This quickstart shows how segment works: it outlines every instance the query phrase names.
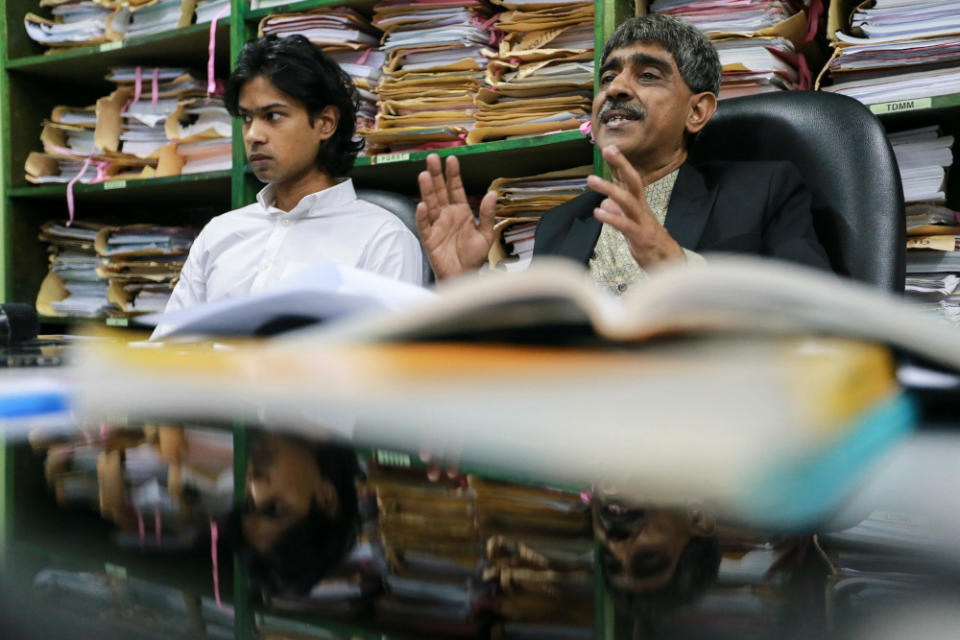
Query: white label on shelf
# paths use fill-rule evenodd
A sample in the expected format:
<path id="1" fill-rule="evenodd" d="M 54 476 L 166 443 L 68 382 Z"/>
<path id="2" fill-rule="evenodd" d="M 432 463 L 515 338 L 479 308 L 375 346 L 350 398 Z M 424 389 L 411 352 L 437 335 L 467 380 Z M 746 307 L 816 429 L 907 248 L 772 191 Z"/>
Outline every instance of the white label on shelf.
<path id="1" fill-rule="evenodd" d="M 109 51 L 121 48 L 123 45 L 123 41 L 113 41 L 111 42 L 104 43 L 99 46 L 99 51 L 102 52 Z"/>
<path id="2" fill-rule="evenodd" d="M 932 98 L 924 98 L 877 104 L 870 106 L 871 111 L 875 114 L 883 114 L 896 113 L 931 108 L 932 104 Z"/>
<path id="3" fill-rule="evenodd" d="M 103 190 L 121 189 L 126 187 L 126 180 L 116 180 L 112 181 L 107 181 L 103 183 Z"/>
<path id="4" fill-rule="evenodd" d="M 381 464 L 402 467 L 411 467 L 411 460 L 409 455 L 404 453 L 377 449 L 376 454 L 377 461 Z"/>
<path id="5" fill-rule="evenodd" d="M 376 165 L 388 163 L 405 161 L 409 159 L 409 152 L 403 152 L 401 153 L 390 153 L 371 156 L 371 165 Z"/>

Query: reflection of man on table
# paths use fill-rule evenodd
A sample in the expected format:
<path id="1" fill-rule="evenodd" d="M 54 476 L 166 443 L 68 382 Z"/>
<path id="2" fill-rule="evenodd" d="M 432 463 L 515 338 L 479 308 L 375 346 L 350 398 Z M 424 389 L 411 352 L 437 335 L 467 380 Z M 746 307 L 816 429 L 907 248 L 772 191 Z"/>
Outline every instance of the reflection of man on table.
<path id="1" fill-rule="evenodd" d="M 631 18 L 616 29 L 604 49 L 598 74 L 599 88 L 593 102 L 592 131 L 613 174 L 613 183 L 593 175 L 587 180 L 591 191 L 545 214 L 536 231 L 535 255 L 562 255 L 586 264 L 597 282 L 619 294 L 644 276 L 644 270 L 669 261 L 703 261 L 698 252 L 717 251 L 758 254 L 828 269 L 827 258 L 814 233 L 809 196 L 794 165 L 782 162 L 720 162 L 693 166 L 687 162 L 689 143 L 715 113 L 722 69 L 717 52 L 708 38 L 686 22 L 660 15 Z M 481 266 L 494 239 L 495 194 L 489 192 L 481 202 L 477 220 L 467 203 L 456 157 L 447 157 L 445 176 L 438 155 L 427 158 L 427 169 L 418 176 L 422 200 L 417 210 L 418 230 L 438 280 Z"/>

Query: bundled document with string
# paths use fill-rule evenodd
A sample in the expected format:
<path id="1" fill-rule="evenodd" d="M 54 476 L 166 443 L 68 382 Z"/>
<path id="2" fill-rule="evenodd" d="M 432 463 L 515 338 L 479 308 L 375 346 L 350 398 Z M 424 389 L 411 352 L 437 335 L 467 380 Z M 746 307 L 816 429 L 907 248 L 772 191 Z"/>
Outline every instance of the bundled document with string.
<path id="1" fill-rule="evenodd" d="M 576 2 L 562 2 L 514 3 L 508 0 L 493 0 L 506 9 L 497 18 L 493 28 L 505 34 L 496 50 L 485 50 L 485 55 L 490 58 L 485 75 L 487 88 L 482 89 L 476 96 L 476 127 L 467 135 L 467 143 L 473 143 L 574 129 L 589 120 L 593 93 L 594 9 L 592 3 Z"/>

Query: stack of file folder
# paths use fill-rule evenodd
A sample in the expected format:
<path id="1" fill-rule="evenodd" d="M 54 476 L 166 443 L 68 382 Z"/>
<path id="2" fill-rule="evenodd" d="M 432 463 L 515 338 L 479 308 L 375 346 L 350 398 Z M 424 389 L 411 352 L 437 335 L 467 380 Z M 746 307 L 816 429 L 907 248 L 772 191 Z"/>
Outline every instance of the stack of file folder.
<path id="1" fill-rule="evenodd" d="M 946 200 L 945 189 L 946 174 L 953 161 L 952 149 L 954 142 L 953 135 L 944 135 L 936 124 L 925 127 L 901 131 L 888 134 L 899 168 L 906 202 L 931 202 L 942 203 Z"/>
<path id="2" fill-rule="evenodd" d="M 366 139 L 370 153 L 438 148 L 463 145 L 474 126 L 474 96 L 483 85 L 483 72 L 488 62 L 481 50 L 496 43 L 491 20 L 492 8 L 483 0 L 387 0 L 374 6 L 373 24 L 384 32 L 381 47 L 386 55 L 384 72 L 377 90 L 379 101 L 375 127 L 358 132 Z"/>
<path id="3" fill-rule="evenodd" d="M 593 638 L 594 549 L 589 506 L 578 493 L 486 480 L 470 475 L 468 480 L 477 497 L 479 527 L 485 540 L 483 577 L 493 588 L 493 613 L 500 623 L 500 632 L 504 638 L 549 638 L 554 637 Z"/>
<path id="4" fill-rule="evenodd" d="M 491 59 L 485 75 L 487 86 L 476 95 L 476 127 L 467 135 L 467 142 L 471 144 L 492 140 L 542 134 L 577 128 L 590 118 L 594 70 L 594 5 L 588 2 L 528 2 L 508 0 L 493 0 L 506 10 L 497 16 L 494 28 L 505 35 L 496 50 L 485 52 Z"/>
<path id="5" fill-rule="evenodd" d="M 25 14 L 24 23 L 26 31 L 31 39 L 41 44 L 54 48 L 61 48 L 85 46 L 106 42 L 107 23 L 115 18 L 120 11 L 91 0 L 78 0 L 63 2 L 56 0 L 42 0 L 39 4 L 40 8 L 52 7 L 52 20 L 32 13 Z"/>
<path id="6" fill-rule="evenodd" d="M 579 167 L 536 175 L 513 178 L 499 178 L 493 181 L 489 189 L 497 192 L 495 232 L 497 241 L 493 243 L 488 259 L 490 266 L 511 271 L 526 269 L 532 259 L 536 226 L 543 213 L 585 192 L 587 188 L 586 177 L 592 173 L 592 166 L 587 165 Z"/>
<path id="7" fill-rule="evenodd" d="M 802 22 L 806 25 L 806 15 L 805 10 L 811 6 L 811 0 L 653 0 L 649 7 L 652 12 L 669 14 L 685 20 L 712 37 L 720 37 L 734 35 L 770 35 L 774 32 L 784 30 L 790 20 L 801 21 L 796 17 L 803 11 Z"/>
<path id="8" fill-rule="evenodd" d="M 376 90 L 387 55 L 379 49 L 381 31 L 370 24 L 367 18 L 350 7 L 337 7 L 330 9 L 324 8 L 298 13 L 270 15 L 262 19 L 259 26 L 259 35 L 274 34 L 279 36 L 302 35 L 323 49 L 351 78 L 357 91 L 359 100 L 356 126 L 357 130 L 373 128 L 377 109 L 377 99 Z"/>
<path id="9" fill-rule="evenodd" d="M 84 318 L 101 317 L 114 308 L 107 298 L 109 281 L 97 273 L 98 259 L 94 245 L 96 237 L 103 225 L 94 223 L 76 221 L 70 227 L 54 222 L 47 222 L 41 227 L 40 240 L 47 243 L 50 263 L 50 269 L 41 286 L 36 304 L 39 315 L 80 317 Z"/>
<path id="10" fill-rule="evenodd" d="M 203 97 L 186 98 L 180 101 L 176 111 L 168 117 L 165 123 L 165 133 L 169 141 L 176 141 L 176 153 L 184 161 L 180 169 L 181 175 L 211 171 L 229 170 L 232 166 L 232 119 L 219 95 Z"/>
<path id="11" fill-rule="evenodd" d="M 25 164 L 27 180 L 34 183 L 69 182 L 75 178 L 84 183 L 116 178 L 130 179 L 230 169 L 232 157 L 232 123 L 220 97 L 206 95 L 206 83 L 186 69 L 162 67 L 122 67 L 112 69 L 106 80 L 117 83 L 117 89 L 97 101 L 94 107 L 55 107 L 41 134 L 44 151 L 30 153 Z"/>
<path id="12" fill-rule="evenodd" d="M 943 134 L 937 124 L 888 134 L 898 162 L 907 209 L 907 258 L 906 293 L 930 308 L 960 320 L 960 297 L 954 297 L 960 273 L 960 253 L 957 249 L 956 237 L 960 234 L 960 221 L 954 211 L 944 206 L 945 200 L 946 176 L 953 162 L 953 136 Z"/>
<path id="13" fill-rule="evenodd" d="M 107 227 L 100 229 L 95 239 L 95 247 L 99 260 L 96 274 L 108 279 L 108 300 L 125 315 L 164 311 L 193 241 L 197 234 L 197 229 L 185 227 L 164 227 L 145 224 L 137 224 L 120 227 Z"/>
<path id="14" fill-rule="evenodd" d="M 435 632 L 450 635 L 475 635 L 481 627 L 484 612 L 489 610 L 490 586 L 482 582 L 483 543 L 478 522 L 476 494 L 456 480 L 444 479 L 437 482 L 429 482 L 423 469 L 405 470 L 373 465 L 368 471 L 368 484 L 376 490 L 381 542 L 387 559 L 388 571 L 385 577 L 385 595 L 376 600 L 376 613 L 379 620 L 423 633 Z"/>
<path id="15" fill-rule="evenodd" d="M 723 99 L 784 90 L 802 90 L 811 88 L 811 77 L 805 57 L 798 52 L 797 45 L 788 38 L 780 36 L 747 38 L 725 38 L 713 41 L 718 51 L 723 71 L 719 99 Z"/>
<path id="16" fill-rule="evenodd" d="M 66 47 L 85 46 L 132 37 L 154 34 L 188 26 L 193 20 L 196 0 L 125 0 L 108 2 L 104 0 L 40 0 L 40 8 L 52 7 L 52 20 L 29 12 L 23 20 L 28 37 L 41 44 L 52 47 Z M 215 4 L 223 5 L 224 0 L 213 0 Z M 209 12 L 210 7 L 205 7 L 205 14 Z"/>
<path id="17" fill-rule="evenodd" d="M 833 55 L 818 79 L 818 85 L 823 90 L 844 94 L 868 104 L 921 99 L 960 91 L 960 17 L 952 0 L 880 0 L 860 3 L 851 14 L 844 14 L 839 2 L 831 4 L 828 36 L 832 41 Z"/>
<path id="18" fill-rule="evenodd" d="M 810 35 L 807 12 L 811 4 L 810 0 L 655 0 L 649 8 L 653 12 L 671 15 L 689 22 L 709 36 L 717 47 L 723 69 L 720 99 L 782 90 L 809 89 L 812 83 L 808 65 L 800 50 Z"/>
<path id="19" fill-rule="evenodd" d="M 230 0 L 198 0 L 195 7 L 196 19 L 196 23 L 201 24 L 210 22 L 226 8 L 226 12 L 220 17 L 225 18 L 230 16 Z"/>

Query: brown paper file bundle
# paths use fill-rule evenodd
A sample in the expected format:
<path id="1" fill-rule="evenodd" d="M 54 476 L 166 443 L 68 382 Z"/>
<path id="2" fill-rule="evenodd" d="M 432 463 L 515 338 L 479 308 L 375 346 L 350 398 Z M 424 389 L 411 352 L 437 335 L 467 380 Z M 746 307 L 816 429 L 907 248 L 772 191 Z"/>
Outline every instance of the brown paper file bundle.
<path id="1" fill-rule="evenodd" d="M 230 158 L 231 123 L 221 98 L 206 96 L 205 83 L 189 73 L 178 70 L 162 69 L 158 71 L 169 78 L 157 83 L 155 108 L 150 69 L 143 74 L 139 101 L 133 100 L 137 93 L 134 81 L 127 78 L 133 72 L 115 69 L 106 77 L 119 85 L 110 94 L 101 98 L 91 107 L 56 106 L 46 121 L 40 136 L 44 151 L 30 153 L 25 163 L 26 180 L 33 183 L 68 182 L 83 172 L 80 181 L 86 183 L 98 179 L 130 179 L 176 175 L 181 173 L 188 158 L 178 155 L 177 142 L 192 142 L 219 139 L 229 142 L 220 152 L 222 168 L 229 168 Z M 147 137 L 137 148 L 136 135 Z M 138 118 L 148 118 L 145 125 L 138 122 Z M 135 115 L 143 109 L 147 115 Z M 137 128 L 139 133 L 128 133 Z"/>
<path id="2" fill-rule="evenodd" d="M 174 15 L 163 17 L 158 26 L 137 13 L 160 4 L 163 0 L 40 0 L 40 8 L 51 8 L 53 19 L 28 12 L 23 21 L 29 37 L 42 45 L 56 49 L 96 45 L 112 41 L 119 41 L 132 36 L 157 32 L 157 28 L 182 28 L 190 25 L 195 14 L 196 0 L 180 0 L 176 2 L 168 2 L 174 9 Z"/>
<path id="3" fill-rule="evenodd" d="M 377 88 L 378 112 L 374 125 L 359 132 L 368 141 L 370 153 L 420 148 L 426 145 L 453 146 L 464 144 L 467 133 L 474 125 L 473 97 L 483 85 L 483 72 L 488 62 L 481 50 L 491 45 L 490 6 L 481 0 L 472 0 L 454 5 L 445 2 L 389 0 L 375 5 L 372 23 L 385 32 L 380 47 L 386 55 L 383 75 Z"/>
<path id="4" fill-rule="evenodd" d="M 42 225 L 39 237 L 40 241 L 47 243 L 50 269 L 39 290 L 35 307 L 40 315 L 55 317 L 61 316 L 94 317 L 103 315 L 111 305 L 107 301 L 108 281 L 96 273 L 98 259 L 94 246 L 96 236 L 105 225 L 93 222 L 75 221 L 70 227 L 51 221 Z"/>
<path id="5" fill-rule="evenodd" d="M 593 82 L 593 5 L 589 3 L 545 5 L 541 9 L 507 11 L 499 15 L 496 27 L 506 34 L 497 51 L 487 53 L 491 59 L 484 77 L 490 89 L 477 93 L 477 124 L 466 140 L 471 143 L 575 129 L 590 116 Z"/>
<path id="6" fill-rule="evenodd" d="M 163 310 L 176 283 L 190 247 L 197 233 L 196 229 L 181 227 L 164 227 L 146 224 L 136 224 L 119 227 L 104 227 L 98 231 L 94 244 L 99 259 L 96 274 L 109 280 L 108 301 L 125 314 L 130 315 Z"/>

